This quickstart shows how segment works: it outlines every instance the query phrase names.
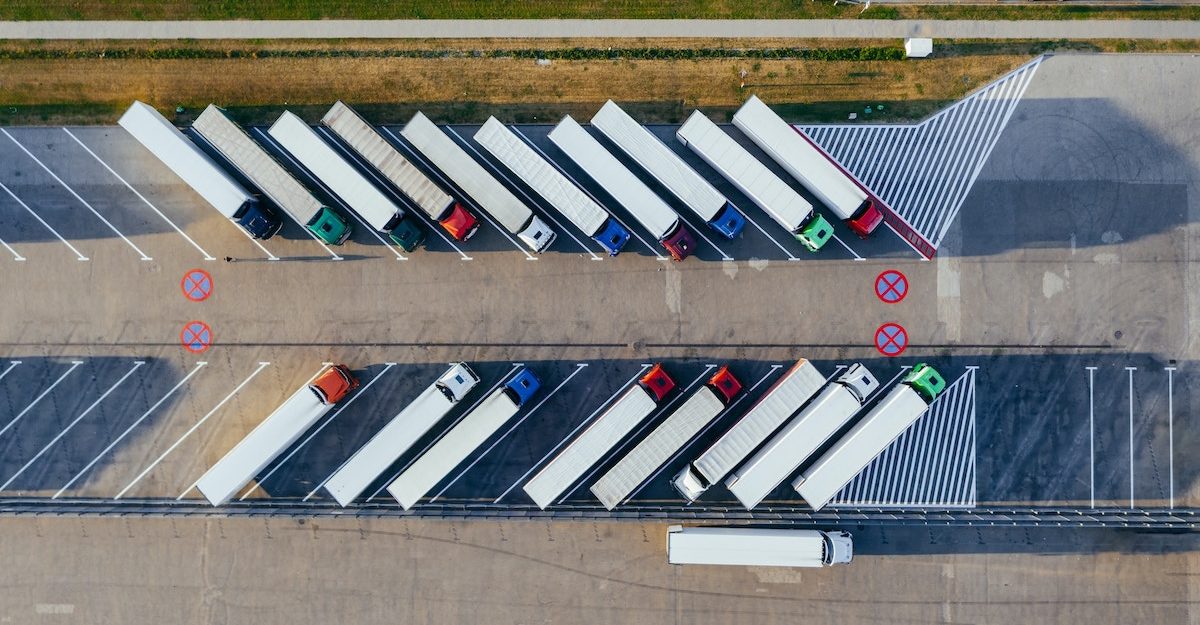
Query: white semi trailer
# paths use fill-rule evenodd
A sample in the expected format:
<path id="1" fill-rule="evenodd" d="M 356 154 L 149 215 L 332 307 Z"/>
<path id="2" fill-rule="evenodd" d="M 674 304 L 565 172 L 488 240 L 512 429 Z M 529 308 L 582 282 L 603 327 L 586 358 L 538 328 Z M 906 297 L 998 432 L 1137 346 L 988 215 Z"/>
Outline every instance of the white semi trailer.
<path id="1" fill-rule="evenodd" d="M 937 371 L 925 364 L 919 364 L 842 437 L 791 484 L 813 510 L 820 510 L 847 484 L 921 416 L 925 413 L 929 405 L 945 388 L 945 381 Z"/>
<path id="2" fill-rule="evenodd" d="M 524 485 L 523 489 L 540 508 L 544 509 L 582 477 L 584 473 L 598 462 L 642 421 L 649 416 L 675 385 L 659 363 L 616 400 L 575 439 L 548 463 Z"/>
<path id="3" fill-rule="evenodd" d="M 789 417 L 801 408 L 825 384 L 825 379 L 807 359 L 801 359 L 767 390 L 737 423 L 725 433 L 694 461 L 674 477 L 673 486 L 690 501 L 694 501 L 712 485 L 716 484 L 766 440 Z"/>
<path id="4" fill-rule="evenodd" d="M 747 509 L 752 509 L 799 468 L 808 458 L 847 423 L 880 384 L 866 367 L 857 363 L 829 384 L 752 457 L 732 473 L 724 482 L 727 487 Z"/>
<path id="5" fill-rule="evenodd" d="M 756 96 L 752 96 L 733 117 L 733 124 L 806 188 L 824 203 L 858 235 L 865 238 L 883 222 L 883 215 L 863 189 L 806 136 L 781 118 Z"/>
<path id="6" fill-rule="evenodd" d="M 403 409 L 339 468 L 324 485 L 326 489 L 343 508 L 351 503 L 376 479 L 440 420 L 478 384 L 479 378 L 465 363 L 456 363 Z"/>
<path id="7" fill-rule="evenodd" d="M 322 123 L 336 134 L 357 152 L 405 196 L 431 219 L 437 222 L 458 241 L 467 241 L 478 229 L 478 219 L 410 162 L 370 124 L 348 105 L 338 100 L 322 119 Z"/>
<path id="8" fill-rule="evenodd" d="M 480 207 L 494 218 L 510 233 L 516 236 L 532 250 L 539 253 L 547 249 L 556 237 L 556 233 L 503 185 L 492 176 L 464 150 L 422 113 L 418 112 L 402 130 L 401 135 L 407 140 L 436 167 L 477 203 Z"/>
<path id="9" fill-rule="evenodd" d="M 607 151 L 603 146 L 572 118 L 567 115 L 549 134 L 549 139 L 610 195 L 637 219 L 663 246 L 675 261 L 681 261 L 692 253 L 696 245 L 694 238 L 677 213 Z"/>
<path id="10" fill-rule="evenodd" d="M 668 563 L 673 564 L 697 564 L 720 565 L 796 567 L 816 568 L 850 563 L 853 557 L 852 536 L 845 531 L 831 532 L 815 530 L 800 530 L 671 526 L 668 530 Z"/>
<path id="11" fill-rule="evenodd" d="M 668 147 L 610 99 L 592 118 L 591 124 L 601 132 L 714 230 L 727 239 L 736 239 L 745 228 L 745 218 L 734 205 Z"/>
<path id="12" fill-rule="evenodd" d="M 509 381 L 486 398 L 387 486 L 387 490 L 406 510 L 412 507 L 434 487 L 519 411 L 537 391 L 540 385 L 533 373 L 526 368 L 521 368 Z"/>
<path id="13" fill-rule="evenodd" d="M 255 239 L 269 239 L 282 228 L 282 220 L 233 178 L 217 163 L 194 144 L 178 129 L 152 107 L 139 101 L 134 101 L 130 108 L 123 114 L 118 123 L 216 210 L 241 227 Z"/>
<path id="14" fill-rule="evenodd" d="M 197 481 L 196 488 L 214 506 L 224 505 L 230 499 L 352 390 L 358 387 L 358 381 L 344 365 L 336 365 L 327 368 L 310 383 L 299 389 L 248 434 Z"/>
<path id="15" fill-rule="evenodd" d="M 677 131 L 677 138 L 734 185 L 811 252 L 822 248 L 833 235 L 833 227 L 813 209 L 812 205 L 701 112 L 696 110 Z"/>
<path id="16" fill-rule="evenodd" d="M 741 390 L 741 384 L 729 370 L 728 366 L 723 366 L 709 380 L 622 458 L 589 489 L 610 511 L 617 506 L 724 410 Z"/>
<path id="17" fill-rule="evenodd" d="M 500 161 L 520 179 L 587 235 L 602 245 L 611 256 L 615 256 L 621 251 L 631 234 L 602 207 L 496 118 L 491 116 L 474 136 L 475 141 Z"/>

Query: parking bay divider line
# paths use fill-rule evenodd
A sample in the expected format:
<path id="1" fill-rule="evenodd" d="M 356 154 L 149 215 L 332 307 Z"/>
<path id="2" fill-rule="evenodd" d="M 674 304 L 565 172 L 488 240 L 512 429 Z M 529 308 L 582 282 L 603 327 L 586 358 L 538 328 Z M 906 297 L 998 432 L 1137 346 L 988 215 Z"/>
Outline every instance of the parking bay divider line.
<path id="1" fill-rule="evenodd" d="M 77 255 L 77 261 L 89 261 L 89 258 L 77 249 L 52 227 L 39 215 L 7 186 L 0 182 L 0 188 L 19 204 L 66 246 Z"/>
<path id="2" fill-rule="evenodd" d="M 56 174 L 43 162 L 35 156 L 9 133 L 7 129 L 0 128 L 0 131 L 40 166 L 65 189 L 116 234 L 122 238 L 132 249 L 140 255 L 142 261 L 154 260 L 147 255 L 122 233 L 106 218 L 102 215 L 88 202 Z"/>
<path id="3" fill-rule="evenodd" d="M 204 255 L 204 260 L 209 261 L 216 259 L 205 250 L 135 188 L 103 160 L 74 134 L 67 127 L 61 129 L 77 143 L 90 155 L 165 221 L 178 233 L 194 247 Z"/>
<path id="4" fill-rule="evenodd" d="M 2 239 L 0 239 L 0 245 L 1 245 L 14 255 L 14 261 L 23 261 L 28 260 L 20 254 L 6 242 Z"/>

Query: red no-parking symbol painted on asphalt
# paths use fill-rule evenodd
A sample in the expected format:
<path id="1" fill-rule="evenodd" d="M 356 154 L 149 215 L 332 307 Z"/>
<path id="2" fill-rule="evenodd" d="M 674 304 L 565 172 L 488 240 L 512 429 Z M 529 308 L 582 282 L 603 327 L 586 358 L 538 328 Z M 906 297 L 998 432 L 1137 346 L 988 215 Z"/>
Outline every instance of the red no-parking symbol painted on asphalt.
<path id="1" fill-rule="evenodd" d="M 180 334 L 180 341 L 184 348 L 193 353 L 202 353 L 212 345 L 213 335 L 211 328 L 206 323 L 199 321 L 191 321 L 185 324 Z"/>
<path id="2" fill-rule="evenodd" d="M 895 270 L 887 270 L 878 275 L 875 282 L 875 292 L 881 301 L 891 304 L 898 303 L 906 297 L 909 287 L 908 281 L 905 275 L 899 271 Z"/>
<path id="3" fill-rule="evenodd" d="M 192 269 L 185 273 L 181 281 L 181 289 L 184 295 L 188 300 L 196 302 L 202 301 L 206 299 L 211 295 L 213 288 L 213 281 L 212 277 L 208 272 L 201 269 Z"/>
<path id="4" fill-rule="evenodd" d="M 906 330 L 898 324 L 890 322 L 882 325 L 876 330 L 874 339 L 875 345 L 879 352 L 885 356 L 892 357 L 898 356 L 906 350 L 908 343 L 908 338 Z"/>

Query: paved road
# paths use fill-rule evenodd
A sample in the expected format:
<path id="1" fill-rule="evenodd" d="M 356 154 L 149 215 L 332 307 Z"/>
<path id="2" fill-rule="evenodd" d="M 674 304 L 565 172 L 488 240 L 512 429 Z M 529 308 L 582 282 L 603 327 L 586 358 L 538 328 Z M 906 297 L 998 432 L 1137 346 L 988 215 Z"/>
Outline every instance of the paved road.
<path id="1" fill-rule="evenodd" d="M 278 38 L 303 39 L 352 38 L 540 38 L 595 37 L 611 38 L 698 37 L 896 38 L 911 37 L 1011 39 L 1093 39 L 1116 38 L 1155 39 L 1200 39 L 1200 23 L 1189 21 L 1110 20 L 990 21 L 882 20 L 364 20 L 264 21 L 235 20 L 231 21 L 126 21 L 0 22 L 0 39 L 261 39 Z"/>

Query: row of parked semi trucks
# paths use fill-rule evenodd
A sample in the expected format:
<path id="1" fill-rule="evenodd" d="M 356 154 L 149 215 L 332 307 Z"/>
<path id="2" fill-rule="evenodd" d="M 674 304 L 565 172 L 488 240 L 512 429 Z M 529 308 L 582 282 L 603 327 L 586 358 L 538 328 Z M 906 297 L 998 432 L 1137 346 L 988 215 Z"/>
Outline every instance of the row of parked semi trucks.
<path id="1" fill-rule="evenodd" d="M 424 242 L 426 231 L 410 211 L 418 210 L 460 242 L 469 239 L 479 227 L 477 216 L 412 162 L 418 160 L 535 252 L 545 251 L 557 236 L 554 230 L 467 152 L 476 148 L 454 140 L 419 111 L 398 134 L 375 127 L 339 100 L 314 128 L 287 111 L 265 132 L 253 130 L 295 161 L 375 230 L 386 235 L 403 250 L 412 251 Z M 277 207 L 326 244 L 340 244 L 350 236 L 352 225 L 345 215 L 321 202 L 294 175 L 218 107 L 211 105 L 193 122 L 192 131 L 270 200 L 269 205 L 250 192 L 152 107 L 136 101 L 118 122 L 217 210 L 257 238 L 268 239 L 280 230 L 283 222 L 270 205 Z M 883 220 L 882 213 L 862 187 L 801 132 L 790 126 L 754 95 L 733 115 L 733 124 L 860 236 L 868 236 Z M 695 111 L 675 136 L 811 251 L 819 250 L 833 235 L 833 228 L 807 200 L 701 112 Z M 491 117 L 474 135 L 474 141 L 538 196 L 613 255 L 618 254 L 631 236 L 629 229 L 524 135 Z M 593 128 L 723 238 L 736 239 L 745 227 L 745 215 L 697 171 L 611 100 L 590 120 Z M 689 256 L 696 246 L 694 237 L 675 210 L 569 115 L 550 131 L 549 140 L 633 216 L 677 261 Z"/>
<path id="2" fill-rule="evenodd" d="M 690 502 L 721 481 L 747 509 L 754 509 L 770 492 L 799 471 L 791 486 L 815 511 L 821 508 L 919 417 L 946 386 L 943 378 L 932 367 L 920 363 L 855 422 L 854 417 L 878 394 L 879 382 L 863 364 L 853 364 L 830 381 L 809 361 L 801 358 L 726 431 L 672 478 L 672 484 Z M 588 488 L 609 511 L 622 504 L 726 411 L 742 391 L 742 386 L 727 365 L 722 367 L 615 462 L 607 463 L 613 451 L 660 408 L 674 391 L 675 383 L 661 364 L 656 364 L 612 402 L 522 486 L 526 493 L 541 510 L 561 501 L 595 466 L 609 467 Z M 200 478 L 196 487 L 213 506 L 228 502 L 359 383 L 347 367 L 331 366 L 291 396 Z M 479 379 L 466 363 L 456 363 L 417 396 L 333 473 L 323 486 L 342 507 L 354 502 L 479 384 Z M 410 509 L 516 415 L 538 392 L 541 383 L 530 369 L 522 366 L 385 486 L 403 508 Z"/>

